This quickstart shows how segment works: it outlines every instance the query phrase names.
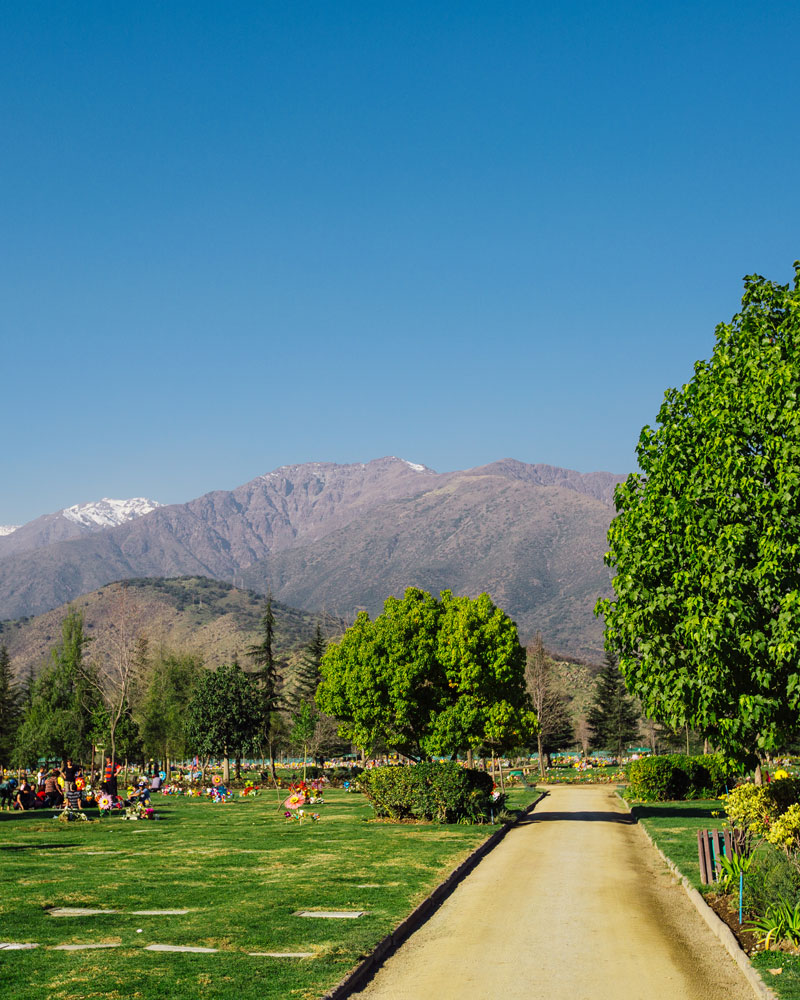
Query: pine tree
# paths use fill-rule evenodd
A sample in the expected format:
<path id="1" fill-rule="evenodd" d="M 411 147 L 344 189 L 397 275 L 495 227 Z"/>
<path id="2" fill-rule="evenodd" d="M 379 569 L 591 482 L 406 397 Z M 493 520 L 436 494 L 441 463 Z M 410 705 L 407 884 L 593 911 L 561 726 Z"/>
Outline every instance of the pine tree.
<path id="1" fill-rule="evenodd" d="M 326 648 L 326 644 L 320 624 L 317 623 L 313 637 L 306 647 L 295 670 L 292 689 L 292 702 L 296 705 L 306 702 L 312 702 L 321 678 L 320 664 Z"/>
<path id="2" fill-rule="evenodd" d="M 633 699 L 629 696 L 619 669 L 617 658 L 613 654 L 607 653 L 605 659 L 605 663 L 597 678 L 594 704 L 588 712 L 587 720 L 592 730 L 591 745 L 593 749 L 602 749 L 610 751 L 618 757 L 623 755 L 626 743 L 638 735 L 638 713 Z"/>
<path id="3" fill-rule="evenodd" d="M 13 682 L 10 657 L 6 646 L 0 644 L 0 767 L 9 765 L 20 717 L 20 693 Z"/>
<path id="4" fill-rule="evenodd" d="M 274 778 L 275 772 L 272 744 L 273 715 L 281 706 L 280 694 L 282 682 L 279 663 L 275 656 L 273 646 L 275 638 L 275 618 L 272 606 L 272 596 L 269 592 L 261 621 L 262 642 L 250 646 L 247 653 L 257 667 L 256 674 L 258 686 L 260 722 L 260 736 L 262 743 L 270 748 L 270 759 Z"/>

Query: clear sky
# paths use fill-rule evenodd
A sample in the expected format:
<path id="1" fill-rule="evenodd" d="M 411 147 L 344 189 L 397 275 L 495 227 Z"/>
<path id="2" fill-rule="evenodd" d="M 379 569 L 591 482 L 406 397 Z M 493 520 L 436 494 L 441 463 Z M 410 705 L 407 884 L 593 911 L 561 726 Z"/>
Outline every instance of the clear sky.
<path id="1" fill-rule="evenodd" d="M 579 469 L 629 472 L 641 425 L 654 421 L 665 389 L 691 378 L 693 362 L 711 354 L 714 326 L 737 312 L 743 275 L 756 272 L 785 283 L 800 252 L 798 3 L 436 2 L 84 2 L 4 3 L 0 42 L 0 226 L 0 417 L 2 424 L 0 524 L 18 523 L 77 502 L 142 495 L 170 503 L 235 486 L 280 465 L 314 460 L 348 462 L 394 454 L 445 471 L 509 457 Z"/>

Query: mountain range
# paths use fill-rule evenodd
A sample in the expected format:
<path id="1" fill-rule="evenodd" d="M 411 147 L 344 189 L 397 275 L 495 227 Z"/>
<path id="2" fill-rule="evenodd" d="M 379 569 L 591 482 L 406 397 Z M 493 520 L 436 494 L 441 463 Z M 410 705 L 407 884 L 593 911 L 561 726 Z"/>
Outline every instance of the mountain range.
<path id="1" fill-rule="evenodd" d="M 507 459 L 469 470 L 441 473 L 396 457 L 355 464 L 311 463 L 282 467 L 229 491 L 215 491 L 183 504 L 162 506 L 153 501 L 103 501 L 103 511 L 90 504 L 40 518 L 0 537 L 0 620 L 43 613 L 116 580 L 143 577 L 203 576 L 234 583 L 296 607 L 349 619 L 361 608 L 376 614 L 388 594 L 401 594 L 408 585 L 473 595 L 486 590 L 517 622 L 523 639 L 541 630 L 550 649 L 596 660 L 602 649 L 601 627 L 591 612 L 597 598 L 609 592 L 609 574 L 603 563 L 614 488 L 623 477 L 601 472 L 587 474 Z"/>

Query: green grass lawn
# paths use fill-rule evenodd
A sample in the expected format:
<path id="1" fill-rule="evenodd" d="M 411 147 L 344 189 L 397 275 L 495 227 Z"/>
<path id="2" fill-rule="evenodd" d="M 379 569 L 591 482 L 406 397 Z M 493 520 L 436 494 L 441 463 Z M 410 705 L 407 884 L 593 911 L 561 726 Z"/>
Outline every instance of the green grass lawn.
<path id="1" fill-rule="evenodd" d="M 701 889 L 697 844 L 697 829 L 722 829 L 724 816 L 712 814 L 723 812 L 719 800 L 695 800 L 660 803 L 650 803 L 632 804 L 632 813 L 667 857 L 674 862 L 695 888 Z"/>
<path id="2" fill-rule="evenodd" d="M 127 822 L 116 816 L 92 822 L 62 824 L 44 812 L 0 813 L 0 941 L 39 943 L 37 950 L 0 951 L 0 994 L 19 1000 L 109 998 L 235 998 L 239 1000 L 320 996 L 349 970 L 496 827 L 413 825 L 366 822 L 373 814 L 362 795 L 329 789 L 319 823 L 286 821 L 273 791 L 223 804 L 179 797 L 153 797 L 160 821 Z M 293 915 L 300 909 L 367 910 L 367 916 L 345 920 L 309 919 Z M 121 913 L 90 917 L 51 917 L 46 911 L 54 906 L 120 909 Z M 148 952 L 143 946 L 154 943 L 218 948 L 214 954 Z M 118 949 L 74 952 L 44 950 L 61 943 L 119 943 Z M 253 957 L 249 951 L 313 951 L 312 959 Z M 509 806 L 518 808 L 536 798 L 533 788 L 512 791 Z M 131 910 L 185 909 L 187 915 L 135 916 Z"/>

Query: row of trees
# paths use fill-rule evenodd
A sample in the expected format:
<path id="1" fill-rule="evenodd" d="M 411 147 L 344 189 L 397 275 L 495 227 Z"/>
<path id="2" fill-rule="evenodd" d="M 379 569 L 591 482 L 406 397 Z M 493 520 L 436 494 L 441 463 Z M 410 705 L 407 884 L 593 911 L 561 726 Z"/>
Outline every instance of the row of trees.
<path id="1" fill-rule="evenodd" d="M 137 627 L 137 616 L 123 588 L 114 623 L 96 651 L 86 633 L 81 612 L 70 610 L 62 625 L 62 638 L 37 680 L 14 692 L 7 650 L 0 646 L 0 761 L 29 765 L 39 757 L 86 759 L 91 746 L 101 746 L 115 758 L 155 758 L 167 762 L 192 756 L 232 759 L 260 756 L 274 761 L 278 753 L 291 749 L 307 757 L 356 747 L 369 754 L 396 751 L 414 759 L 443 754 L 492 754 L 538 750 L 543 769 L 551 753 L 580 745 L 620 753 L 639 732 L 637 712 L 613 658 L 609 658 L 581 715 L 577 716 L 539 634 L 523 651 L 513 622 L 484 595 L 475 600 L 443 592 L 438 599 L 412 587 L 402 599 L 390 598 L 374 622 L 362 613 L 340 641 L 327 648 L 320 626 L 289 672 L 275 654 L 276 626 L 271 599 L 266 602 L 259 641 L 248 648 L 249 671 L 236 662 L 206 671 L 197 656 L 150 650 Z"/>
<path id="2" fill-rule="evenodd" d="M 0 646 L 0 763 L 29 766 L 39 758 L 87 760 L 94 746 L 101 747 L 113 758 L 173 760 L 192 756 L 269 757 L 302 744 L 320 750 L 325 733 L 335 739 L 335 727 L 313 712 L 313 731 L 308 734 L 309 710 L 319 675 L 319 664 L 325 645 L 320 626 L 291 669 L 275 655 L 275 620 L 271 598 L 266 601 L 259 642 L 248 649 L 249 672 L 236 663 L 208 671 L 196 655 L 150 649 L 144 635 L 144 615 L 123 586 L 107 628 L 96 639 L 88 637 L 81 611 L 71 608 L 62 624 L 62 637 L 38 677 L 27 676 L 21 685 L 14 685 L 7 648 Z"/>

